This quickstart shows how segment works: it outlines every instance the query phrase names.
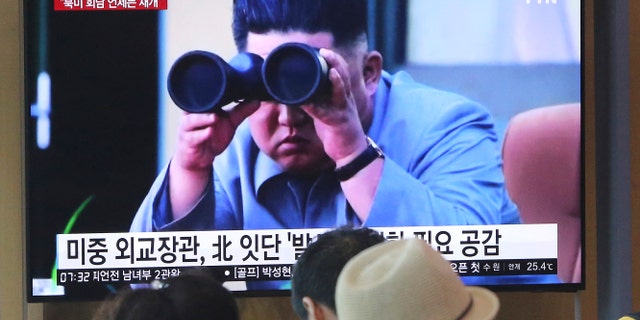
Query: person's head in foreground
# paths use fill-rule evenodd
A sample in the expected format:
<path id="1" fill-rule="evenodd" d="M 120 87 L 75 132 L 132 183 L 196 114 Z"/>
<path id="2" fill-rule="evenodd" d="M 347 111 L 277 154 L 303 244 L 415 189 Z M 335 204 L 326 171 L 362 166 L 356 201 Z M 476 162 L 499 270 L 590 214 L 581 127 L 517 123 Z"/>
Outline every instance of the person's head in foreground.
<path id="1" fill-rule="evenodd" d="M 493 319 L 499 310 L 499 300 L 493 292 L 480 287 L 465 286 L 446 260 L 423 240 L 413 238 L 404 240 L 386 242 L 363 251 L 347 263 L 340 275 L 336 287 L 336 299 L 337 315 L 340 320 L 402 319 L 407 320 L 418 319 L 422 320 Z"/>
<path id="2" fill-rule="evenodd" d="M 630 313 L 623 316 L 618 319 L 619 320 L 636 320 L 640 319 L 640 312 L 636 313 Z"/>
<path id="3" fill-rule="evenodd" d="M 323 319 L 336 319 L 334 297 L 336 281 L 344 265 L 354 256 L 365 249 L 385 241 L 384 237 L 374 230 L 366 228 L 354 229 L 350 227 L 342 227 L 319 235 L 316 241 L 312 242 L 295 263 L 292 279 L 292 291 L 291 302 L 294 309 L 300 318 L 316 320 Z"/>
<path id="4" fill-rule="evenodd" d="M 129 289 L 120 291 L 111 297 L 105 300 L 94 316 L 93 320 L 209 320 L 213 319 L 226 320 L 239 320 L 239 311 L 235 300 L 231 293 L 212 277 L 205 273 L 193 272 L 168 279 L 164 281 L 152 284 L 153 288 Z"/>

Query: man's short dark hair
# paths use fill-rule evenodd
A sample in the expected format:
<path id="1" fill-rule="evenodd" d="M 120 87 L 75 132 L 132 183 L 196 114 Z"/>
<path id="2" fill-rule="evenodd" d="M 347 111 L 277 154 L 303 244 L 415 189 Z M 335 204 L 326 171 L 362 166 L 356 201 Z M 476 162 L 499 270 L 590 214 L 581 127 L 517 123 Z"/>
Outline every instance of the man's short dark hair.
<path id="1" fill-rule="evenodd" d="M 334 47 L 347 47 L 363 37 L 366 39 L 367 21 L 367 0 L 234 0 L 233 19 L 232 25 L 234 38 L 238 51 L 242 52 L 246 50 L 248 32 L 262 34 L 271 31 L 287 32 L 292 31 L 299 31 L 308 33 L 329 32 L 334 36 Z"/>
<path id="2" fill-rule="evenodd" d="M 206 269 L 186 270 L 178 276 L 157 283 L 150 287 L 136 289 L 124 288 L 108 297 L 101 305 L 94 315 L 93 320 L 169 320 L 184 319 L 197 320 L 211 319 L 240 320 L 240 314 L 236 301 L 232 294 Z"/>
<path id="3" fill-rule="evenodd" d="M 359 228 L 355 229 L 349 226 L 344 226 L 319 235 L 316 241 L 312 242 L 299 258 L 294 267 L 292 279 L 292 307 L 301 319 L 307 319 L 307 312 L 302 303 L 302 298 L 307 296 L 318 302 L 323 304 L 335 311 L 336 310 L 334 296 L 337 279 L 344 265 L 354 256 L 365 249 L 385 241 L 384 237 L 376 231 L 368 228 Z"/>

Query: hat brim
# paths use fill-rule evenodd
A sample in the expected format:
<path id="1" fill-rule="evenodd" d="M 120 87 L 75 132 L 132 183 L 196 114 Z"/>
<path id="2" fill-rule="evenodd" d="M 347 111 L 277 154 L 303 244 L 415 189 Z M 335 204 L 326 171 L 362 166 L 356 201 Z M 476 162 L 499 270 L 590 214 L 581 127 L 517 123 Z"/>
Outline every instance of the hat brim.
<path id="1" fill-rule="evenodd" d="M 490 320 L 495 318 L 498 312 L 500 305 L 498 297 L 490 290 L 480 287 L 468 286 L 466 288 L 472 296 L 473 304 L 469 311 L 460 319 L 465 320 L 469 319 L 480 320 Z"/>

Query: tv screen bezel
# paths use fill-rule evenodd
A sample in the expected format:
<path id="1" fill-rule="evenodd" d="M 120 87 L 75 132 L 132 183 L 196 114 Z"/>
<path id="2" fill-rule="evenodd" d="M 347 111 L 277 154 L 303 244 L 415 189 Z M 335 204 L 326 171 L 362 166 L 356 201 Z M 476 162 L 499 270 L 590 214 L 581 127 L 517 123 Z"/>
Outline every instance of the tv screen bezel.
<path id="1" fill-rule="evenodd" d="M 585 228 L 585 210 L 584 206 L 585 192 L 585 136 L 585 111 L 582 107 L 581 114 L 581 138 L 582 144 L 581 149 L 582 173 L 581 190 L 582 206 L 581 210 L 582 214 L 582 227 L 581 242 L 583 250 L 581 267 L 582 271 L 582 280 L 578 283 L 544 284 L 510 285 L 503 286 L 501 285 L 493 285 L 489 287 L 493 290 L 500 291 L 552 291 L 573 292 L 585 289 L 585 236 L 584 232 Z M 291 293 L 287 290 L 279 290 L 275 291 L 267 290 L 266 291 L 238 292 L 233 293 L 239 296 L 285 296 Z M 65 301 L 65 298 L 55 297 L 37 297 L 32 295 L 30 280 L 31 274 L 27 272 L 28 301 L 34 302 Z M 29 90 L 33 88 L 33 84 L 26 83 L 29 81 L 29 66 L 25 65 L 26 72 L 25 83 L 25 106 L 26 110 L 34 102 L 28 97 L 32 96 Z M 584 44 L 581 50 L 581 87 L 584 91 Z M 581 0 L 581 25 L 582 29 L 581 34 L 581 42 L 584 43 L 584 4 Z M 25 128 L 29 128 L 30 115 L 26 112 L 25 119 Z M 27 219 L 27 223 L 31 223 L 29 215 L 29 203 L 26 203 Z M 27 247 L 33 245 L 33 240 L 27 234 Z M 25 160 L 28 164 L 29 158 L 28 152 L 25 156 Z M 29 175 L 29 168 L 25 165 L 27 178 Z M 25 43 L 27 43 L 28 32 L 25 31 Z M 29 260 L 27 262 L 27 271 L 31 268 Z M 29 132 L 26 132 L 27 141 L 31 137 Z M 581 92 L 581 101 L 584 101 L 584 92 Z M 28 15 L 25 2 L 25 16 Z M 25 30 L 29 26 L 25 22 Z M 26 199 L 29 199 L 28 191 Z M 28 184 L 24 189 L 28 189 Z"/>

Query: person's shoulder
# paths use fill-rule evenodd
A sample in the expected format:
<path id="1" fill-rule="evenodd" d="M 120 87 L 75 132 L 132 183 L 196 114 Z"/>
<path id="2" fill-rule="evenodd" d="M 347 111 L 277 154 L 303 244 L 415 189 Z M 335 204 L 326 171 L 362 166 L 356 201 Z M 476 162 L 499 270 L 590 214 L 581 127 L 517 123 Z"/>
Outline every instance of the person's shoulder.
<path id="1" fill-rule="evenodd" d="M 407 71 L 399 71 L 393 74 L 384 73 L 383 78 L 389 86 L 389 94 L 391 99 L 415 99 L 420 98 L 419 102 L 427 104 L 449 105 L 454 104 L 465 103 L 478 104 L 461 94 L 433 87 L 428 84 L 419 82 L 413 79 L 413 78 Z"/>
<path id="2" fill-rule="evenodd" d="M 464 122 L 481 120 L 482 121 L 491 121 L 488 110 L 481 104 L 468 98 L 461 94 L 440 89 L 415 81 L 406 71 L 400 71 L 392 75 L 386 74 L 382 77 L 388 87 L 388 92 L 386 112 L 387 116 L 414 119 L 408 121 L 427 121 L 435 126 L 439 122 L 449 123 L 462 121 Z"/>

